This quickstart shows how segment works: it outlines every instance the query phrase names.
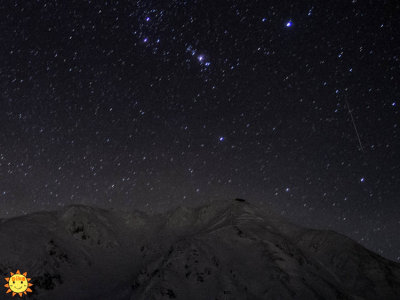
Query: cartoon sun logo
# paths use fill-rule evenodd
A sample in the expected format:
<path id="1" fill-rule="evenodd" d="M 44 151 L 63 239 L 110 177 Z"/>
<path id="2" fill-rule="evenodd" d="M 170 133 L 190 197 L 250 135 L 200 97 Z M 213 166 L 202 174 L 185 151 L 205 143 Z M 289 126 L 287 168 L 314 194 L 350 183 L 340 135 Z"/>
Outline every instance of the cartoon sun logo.
<path id="1" fill-rule="evenodd" d="M 33 284 L 28 282 L 32 279 L 30 278 L 26 278 L 27 274 L 27 272 L 21 274 L 19 270 L 18 269 L 16 273 L 15 274 L 11 272 L 10 271 L 11 277 L 5 279 L 8 283 L 4 285 L 8 289 L 6 293 L 11 293 L 12 291 L 12 296 L 15 296 L 17 293 L 21 298 L 23 294 L 27 295 L 27 292 L 32 292 L 32 291 L 29 287 L 33 285 Z"/>

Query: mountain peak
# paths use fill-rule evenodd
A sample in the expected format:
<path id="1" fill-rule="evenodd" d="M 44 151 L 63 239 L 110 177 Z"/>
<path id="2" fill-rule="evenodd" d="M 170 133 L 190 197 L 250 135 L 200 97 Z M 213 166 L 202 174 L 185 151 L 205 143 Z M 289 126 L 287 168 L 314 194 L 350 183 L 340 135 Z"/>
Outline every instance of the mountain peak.
<path id="1" fill-rule="evenodd" d="M 246 200 L 237 198 L 223 201 L 216 201 L 194 208 L 180 207 L 163 214 L 150 216 L 143 213 L 110 211 L 83 205 L 72 205 L 56 213 L 45 213 L 22 217 L 0 224 L 0 244 L 4 245 L 0 250 L 0 270 L 5 274 L 22 267 L 31 275 L 34 291 L 32 296 L 41 299 L 73 298 L 78 299 L 223 299 L 227 296 L 239 299 L 400 299 L 400 265 L 385 259 L 369 251 L 350 239 L 330 231 L 308 229 L 291 224 L 268 208 L 261 209 Z"/>

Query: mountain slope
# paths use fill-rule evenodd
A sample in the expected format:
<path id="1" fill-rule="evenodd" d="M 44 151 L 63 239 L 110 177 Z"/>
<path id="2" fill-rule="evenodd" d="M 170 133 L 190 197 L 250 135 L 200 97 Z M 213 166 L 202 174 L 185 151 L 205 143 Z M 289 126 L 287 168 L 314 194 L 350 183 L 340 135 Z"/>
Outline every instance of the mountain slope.
<path id="1" fill-rule="evenodd" d="M 152 216 L 139 212 L 124 212 L 108 211 L 80 205 L 72 206 L 57 212 L 44 212 L 0 221 L 0 274 L 6 275 L 17 270 L 27 271 L 34 284 L 30 298 L 35 299 L 257 299 L 400 299 L 400 265 L 369 251 L 350 239 L 335 232 L 303 228 L 290 223 L 271 211 L 261 210 L 240 198 L 191 209 L 180 208 L 164 214 Z M 0 297 L 10 298 L 3 293 Z"/>

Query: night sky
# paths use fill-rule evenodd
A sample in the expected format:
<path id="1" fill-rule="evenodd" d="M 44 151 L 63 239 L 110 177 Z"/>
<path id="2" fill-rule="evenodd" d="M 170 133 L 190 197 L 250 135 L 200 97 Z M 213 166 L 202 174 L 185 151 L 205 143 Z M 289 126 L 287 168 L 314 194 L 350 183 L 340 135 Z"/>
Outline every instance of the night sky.
<path id="1" fill-rule="evenodd" d="M 296 223 L 317 228 L 327 228 L 346 234 L 370 249 L 393 260 L 400 261 L 400 142 L 399 137 L 400 109 L 400 4 L 396 1 L 218 1 L 213 0 L 129 1 L 2 1 L 0 5 L 0 217 L 9 217 L 41 210 L 53 210 L 74 203 L 110 208 L 156 212 L 182 205 L 192 206 L 219 200 L 239 197 L 261 206 L 266 205 Z"/>

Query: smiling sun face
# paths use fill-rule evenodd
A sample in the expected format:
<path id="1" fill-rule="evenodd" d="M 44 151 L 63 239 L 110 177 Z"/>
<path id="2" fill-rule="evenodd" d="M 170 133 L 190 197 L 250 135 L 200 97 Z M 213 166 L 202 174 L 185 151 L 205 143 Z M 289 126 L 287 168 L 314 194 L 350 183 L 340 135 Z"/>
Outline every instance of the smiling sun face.
<path id="1" fill-rule="evenodd" d="M 11 277 L 9 278 L 5 278 L 5 279 L 8 283 L 4 285 L 8 289 L 6 293 L 11 293 L 12 291 L 12 296 L 15 296 L 17 293 L 21 298 L 23 294 L 27 295 L 27 292 L 32 292 L 32 291 L 29 287 L 33 285 L 33 284 L 28 282 L 32 279 L 26 277 L 27 273 L 26 272 L 22 274 L 21 274 L 19 270 L 17 270 L 16 274 L 15 274 L 11 272 Z"/>

